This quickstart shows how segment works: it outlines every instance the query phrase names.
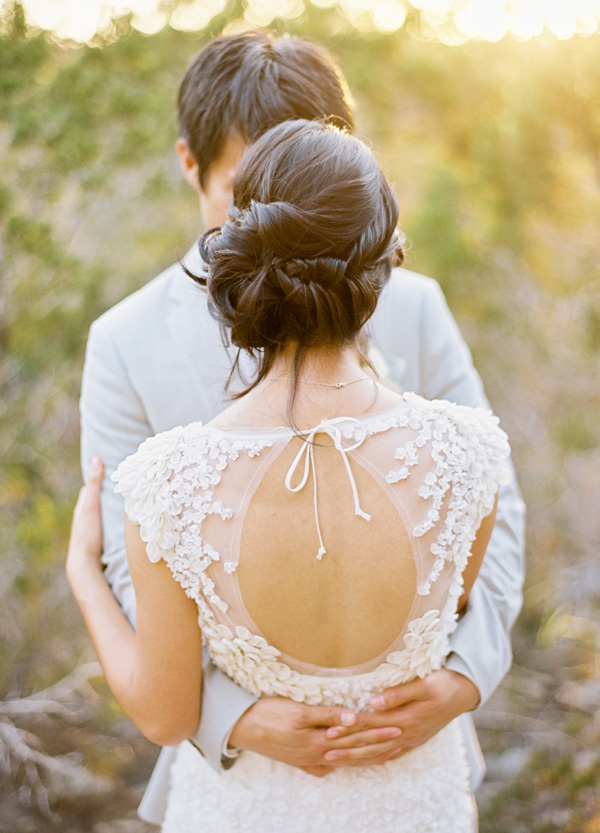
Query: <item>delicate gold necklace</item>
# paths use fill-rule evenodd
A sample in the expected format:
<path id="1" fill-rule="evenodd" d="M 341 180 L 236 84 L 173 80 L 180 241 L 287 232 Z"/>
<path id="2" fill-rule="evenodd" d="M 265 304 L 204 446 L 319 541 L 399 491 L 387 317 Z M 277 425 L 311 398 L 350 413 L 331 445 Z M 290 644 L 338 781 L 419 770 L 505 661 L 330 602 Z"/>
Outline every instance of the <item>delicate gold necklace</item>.
<path id="1" fill-rule="evenodd" d="M 313 385 L 325 386 L 334 388 L 341 389 L 353 384 L 366 380 L 373 381 L 370 377 L 364 376 L 351 381 L 334 383 L 326 383 L 317 381 L 300 379 L 297 380 L 298 383 Z M 282 377 L 275 377 L 267 381 L 282 381 L 293 382 L 294 378 Z"/>

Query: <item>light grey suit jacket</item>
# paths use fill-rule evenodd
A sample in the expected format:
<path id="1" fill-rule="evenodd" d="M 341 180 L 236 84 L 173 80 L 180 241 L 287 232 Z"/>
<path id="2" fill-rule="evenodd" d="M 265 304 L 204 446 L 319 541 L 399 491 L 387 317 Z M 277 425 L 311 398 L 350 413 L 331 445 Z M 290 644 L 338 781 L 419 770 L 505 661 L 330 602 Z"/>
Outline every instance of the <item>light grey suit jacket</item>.
<path id="1" fill-rule="evenodd" d="M 176 264 L 107 312 L 93 324 L 89 334 L 81 395 L 82 465 L 85 477 L 94 454 L 103 459 L 106 467 L 102 503 L 105 575 L 130 622 L 135 622 L 135 597 L 127 566 L 124 542 L 124 508 L 121 496 L 115 494 L 110 477 L 117 465 L 150 435 L 196 420 L 209 421 L 228 404 L 224 389 L 233 358 L 224 347 L 218 326 L 208 311 L 205 294 Z M 466 405 L 487 405 L 479 376 L 436 282 L 404 269 L 396 269 L 367 328 L 373 343 L 385 360 L 390 378 L 402 389 L 415 391 L 428 399 L 443 398 Z M 475 681 L 483 703 L 503 678 L 511 663 L 510 631 L 522 602 L 524 509 L 514 477 L 511 485 L 501 490 L 496 525 L 480 574 L 471 593 L 467 610 L 451 639 L 452 652 L 446 665 Z M 205 660 L 202 717 L 194 741 L 215 769 L 220 769 L 224 740 L 239 717 L 256 700 Z M 164 749 L 140 808 L 141 817 L 159 823 L 164 812 L 168 768 L 174 751 Z M 482 780 L 484 768 L 470 718 L 463 721 L 471 763 L 473 787 Z M 195 247 L 185 258 L 192 271 L 201 267 Z"/>

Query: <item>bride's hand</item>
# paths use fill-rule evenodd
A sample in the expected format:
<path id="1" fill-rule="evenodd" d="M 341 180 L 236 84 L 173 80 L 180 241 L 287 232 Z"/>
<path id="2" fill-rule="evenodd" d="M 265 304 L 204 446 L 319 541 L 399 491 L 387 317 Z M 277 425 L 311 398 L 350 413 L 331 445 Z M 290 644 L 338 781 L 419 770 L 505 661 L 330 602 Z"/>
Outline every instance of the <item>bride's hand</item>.
<path id="1" fill-rule="evenodd" d="M 231 747 L 249 750 L 302 769 L 309 774 L 319 777 L 327 774 L 333 768 L 326 758 L 327 752 L 338 747 L 347 752 L 348 740 L 343 736 L 338 741 L 328 739 L 327 732 L 330 727 L 353 727 L 360 718 L 351 711 L 335 706 L 307 705 L 278 697 L 260 699 L 240 717 L 230 736 Z M 351 761 L 354 765 L 368 765 L 374 758 L 389 754 L 396 750 L 395 738 L 401 734 L 395 726 L 366 727 L 350 741 L 356 752 L 356 758 Z"/>
<path id="2" fill-rule="evenodd" d="M 358 741 L 363 733 L 376 727 L 395 726 L 401 730 L 401 735 L 390 742 L 390 747 L 381 754 L 374 754 L 371 763 L 383 763 L 388 760 L 399 757 L 410 750 L 424 743 L 462 713 L 476 708 L 480 698 L 479 691 L 473 682 L 458 672 L 443 668 L 419 679 L 387 689 L 371 699 L 371 706 L 375 711 L 362 713 L 352 727 L 339 726 L 327 730 L 327 738 L 339 744 L 337 748 L 329 750 L 325 755 L 325 762 L 330 765 L 361 765 L 365 763 L 365 750 Z"/>
<path id="3" fill-rule="evenodd" d="M 102 550 L 102 531 L 100 507 L 100 494 L 104 473 L 104 466 L 101 460 L 93 458 L 86 484 L 82 487 L 74 510 L 66 566 L 67 576 L 72 587 L 89 570 L 101 572 L 102 568 L 101 560 Z"/>

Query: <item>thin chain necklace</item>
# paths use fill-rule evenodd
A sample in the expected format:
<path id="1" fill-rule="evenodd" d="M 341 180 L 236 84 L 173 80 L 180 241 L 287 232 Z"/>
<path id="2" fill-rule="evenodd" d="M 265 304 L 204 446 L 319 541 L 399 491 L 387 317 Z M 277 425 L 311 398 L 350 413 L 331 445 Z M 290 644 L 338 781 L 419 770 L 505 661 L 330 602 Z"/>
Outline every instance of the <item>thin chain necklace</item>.
<path id="1" fill-rule="evenodd" d="M 337 389 L 341 389 L 353 384 L 366 380 L 373 381 L 369 376 L 365 376 L 347 382 L 327 383 L 317 381 L 300 379 L 297 380 L 298 383 L 331 387 Z M 275 377 L 266 381 L 282 381 L 293 382 L 294 378 L 282 377 Z"/>

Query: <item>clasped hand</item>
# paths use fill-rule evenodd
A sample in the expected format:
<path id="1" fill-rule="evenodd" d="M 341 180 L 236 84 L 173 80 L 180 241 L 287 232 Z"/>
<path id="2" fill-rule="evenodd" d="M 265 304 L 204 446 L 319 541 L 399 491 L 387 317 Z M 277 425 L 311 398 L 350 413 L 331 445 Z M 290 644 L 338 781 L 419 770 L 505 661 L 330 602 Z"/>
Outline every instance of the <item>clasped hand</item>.
<path id="1" fill-rule="evenodd" d="M 239 719 L 230 736 L 230 746 L 247 749 L 301 768 L 308 773 L 320 777 L 339 766 L 373 766 L 401 756 L 411 749 L 423 744 L 461 713 L 475 708 L 479 700 L 479 690 L 467 677 L 447 669 L 440 669 L 423 678 L 388 689 L 373 697 L 370 704 L 373 711 L 357 714 L 339 707 L 309 706 L 280 698 L 266 698 L 257 702 Z"/>

